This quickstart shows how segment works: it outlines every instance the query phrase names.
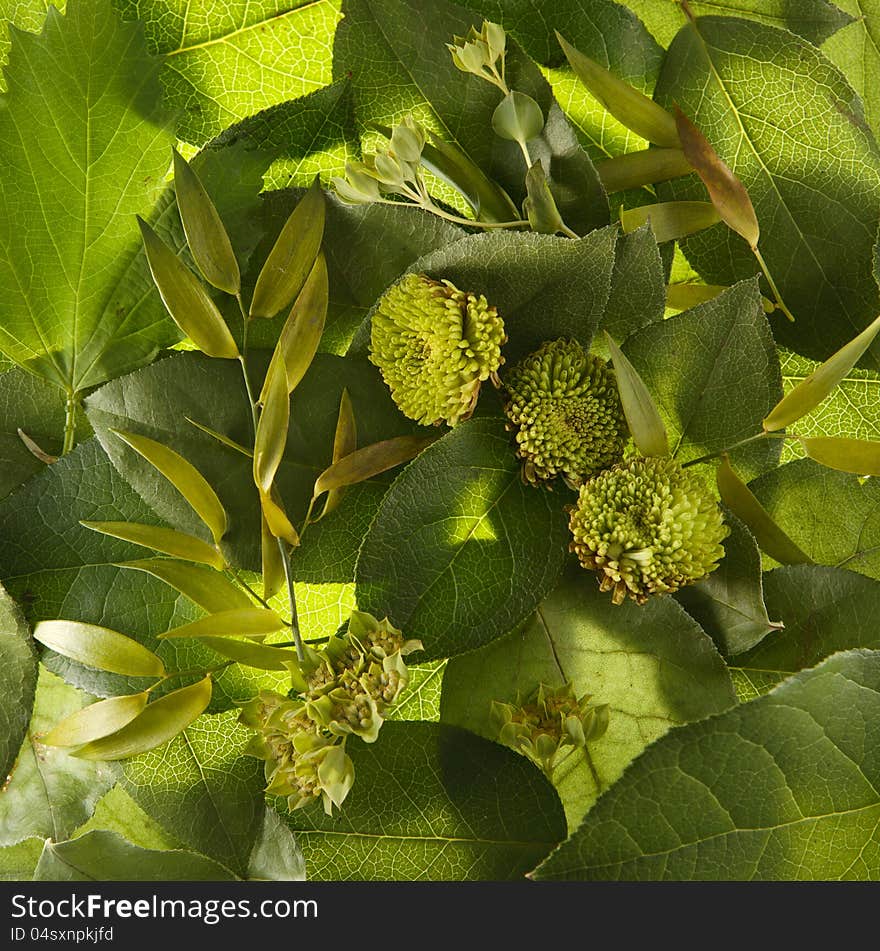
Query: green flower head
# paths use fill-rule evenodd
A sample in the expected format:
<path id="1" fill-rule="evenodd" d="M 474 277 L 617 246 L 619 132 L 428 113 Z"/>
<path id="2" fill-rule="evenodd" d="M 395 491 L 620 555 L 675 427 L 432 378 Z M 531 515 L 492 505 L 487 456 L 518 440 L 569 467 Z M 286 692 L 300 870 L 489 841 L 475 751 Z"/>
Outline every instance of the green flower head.
<path id="1" fill-rule="evenodd" d="M 613 590 L 613 602 L 620 605 L 627 595 L 639 603 L 644 603 L 650 595 L 674 591 L 703 577 L 716 568 L 724 553 L 722 542 L 728 533 L 720 508 L 700 478 L 670 458 L 636 458 L 598 474 L 580 488 L 578 502 L 570 509 L 571 550 L 576 553 L 583 566 L 601 574 L 600 590 Z"/>
<path id="2" fill-rule="evenodd" d="M 575 341 L 557 340 L 545 344 L 517 365 L 505 376 L 504 385 L 507 392 L 505 411 L 515 435 L 518 455 L 523 461 L 523 478 L 530 483 L 549 481 L 560 475 L 569 487 L 576 488 L 596 472 L 614 465 L 622 459 L 628 432 L 613 373 L 604 360 L 589 354 Z"/>
<path id="3" fill-rule="evenodd" d="M 474 410 L 482 381 L 489 379 L 497 382 L 496 372 L 503 361 L 500 349 L 506 340 L 502 318 L 483 296 L 461 291 L 448 281 L 436 281 L 424 275 L 409 274 L 381 298 L 372 320 L 371 361 L 379 368 L 396 404 L 406 416 L 423 424 L 439 424 L 444 421 L 451 425 L 469 417 Z"/>

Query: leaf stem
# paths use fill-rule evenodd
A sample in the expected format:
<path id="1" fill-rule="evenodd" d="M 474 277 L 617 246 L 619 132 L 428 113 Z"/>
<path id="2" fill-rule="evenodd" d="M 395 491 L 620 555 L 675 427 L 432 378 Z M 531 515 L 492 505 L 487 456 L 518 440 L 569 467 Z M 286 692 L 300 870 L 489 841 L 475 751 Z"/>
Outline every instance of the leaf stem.
<path id="1" fill-rule="evenodd" d="M 79 394 L 72 390 L 67 392 L 65 407 L 65 423 L 62 455 L 65 455 L 73 449 L 75 444 L 76 414 L 79 403 Z"/>
<path id="2" fill-rule="evenodd" d="M 150 692 L 170 680 L 186 676 L 195 675 L 206 676 L 214 674 L 227 668 L 238 661 L 230 660 L 209 668 L 200 667 L 168 672 L 165 676 L 149 687 L 145 692 Z"/>
<path id="3" fill-rule="evenodd" d="M 267 600 L 256 592 L 252 586 L 243 578 L 235 567 L 230 565 L 226 568 L 232 575 L 237 583 L 241 585 L 246 591 L 266 609 L 273 610 L 271 606 Z M 288 622 L 284 622 L 288 627 Z"/>
<path id="4" fill-rule="evenodd" d="M 763 439 L 796 439 L 796 436 L 783 433 L 774 433 L 761 431 L 762 432 L 742 440 L 727 447 L 686 462 L 682 464 L 682 469 L 704 462 L 709 461 L 731 451 Z"/>
<path id="5" fill-rule="evenodd" d="M 751 249 L 756 259 L 760 266 L 774 296 L 777 306 L 785 314 L 789 321 L 794 322 L 795 318 L 786 305 L 764 259 L 756 244 Z"/>
<path id="6" fill-rule="evenodd" d="M 429 205 L 421 202 L 414 205 L 432 214 L 456 224 L 485 229 L 500 229 L 529 226 L 528 220 L 514 220 L 503 222 L 484 222 L 449 214 L 433 204 Z M 374 203 L 402 207 L 414 207 L 413 203 L 380 198 Z"/>
<path id="7" fill-rule="evenodd" d="M 299 626 L 297 605 L 290 563 L 290 554 L 284 541 L 278 537 L 277 541 L 283 564 L 289 599 L 291 615 L 290 627 L 291 627 L 298 660 L 301 662 L 305 662 L 305 653 Z"/>

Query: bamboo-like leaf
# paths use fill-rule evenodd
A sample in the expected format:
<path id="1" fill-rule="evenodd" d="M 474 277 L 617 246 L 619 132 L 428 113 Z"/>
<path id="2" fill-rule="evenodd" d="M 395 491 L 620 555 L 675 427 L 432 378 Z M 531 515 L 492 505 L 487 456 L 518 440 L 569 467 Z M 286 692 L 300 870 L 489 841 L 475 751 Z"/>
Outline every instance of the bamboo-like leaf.
<path id="1" fill-rule="evenodd" d="M 213 637 L 206 637 L 202 639 L 204 644 L 216 652 L 239 663 L 258 669 L 280 671 L 287 670 L 289 664 L 296 661 L 297 657 L 295 651 L 286 650 L 245 640 L 237 640 L 233 638 Z"/>
<path id="2" fill-rule="evenodd" d="M 616 77 L 606 69 L 579 51 L 565 40 L 557 30 L 556 37 L 576 75 L 598 101 L 627 128 L 656 145 L 671 148 L 679 148 L 680 144 L 675 119 L 663 108 L 639 91 Z"/>
<path id="3" fill-rule="evenodd" d="M 671 240 L 678 240 L 703 230 L 719 222 L 721 217 L 712 202 L 692 201 L 674 201 L 658 203 L 620 210 L 620 220 L 625 233 L 633 232 L 650 222 L 656 241 L 660 243 Z"/>
<path id="4" fill-rule="evenodd" d="M 357 450 L 357 426 L 352 403 L 348 390 L 344 389 L 341 396 L 333 449 L 332 462 L 336 463 Z M 344 488 L 328 490 L 323 509 L 320 516 L 313 520 L 316 522 L 334 510 L 340 502 L 345 492 Z"/>
<path id="5" fill-rule="evenodd" d="M 635 369 L 606 331 L 605 335 L 613 364 L 622 406 L 634 443 L 644 456 L 664 456 L 669 454 L 668 437 L 667 432 L 653 399 L 644 382 Z"/>
<path id="6" fill-rule="evenodd" d="M 538 233 L 549 234 L 555 234 L 564 229 L 564 224 L 551 191 L 543 166 L 540 161 L 536 161 L 528 170 L 525 180 L 527 196 L 523 203 L 523 209 L 533 230 Z"/>
<path id="7" fill-rule="evenodd" d="M 253 459 L 253 454 L 252 450 L 238 443 L 227 436 L 187 416 L 183 416 L 186 421 L 199 430 L 229 448 L 249 458 Z"/>
<path id="8" fill-rule="evenodd" d="M 221 569 L 225 568 L 225 561 L 222 555 L 211 545 L 197 537 L 164 527 L 137 523 L 123 522 L 82 521 L 80 524 L 89 529 L 146 547 L 171 556 Z"/>
<path id="9" fill-rule="evenodd" d="M 774 408 L 763 421 L 763 428 L 768 432 L 782 429 L 801 418 L 821 403 L 846 376 L 872 343 L 880 330 L 880 317 L 878 317 L 867 328 L 846 344 L 791 390 Z"/>
<path id="10" fill-rule="evenodd" d="M 215 287 L 232 295 L 240 293 L 240 270 L 227 233 L 213 202 L 196 174 L 184 158 L 174 148 L 174 180 L 177 203 L 184 230 L 193 259 L 206 280 Z"/>
<path id="11" fill-rule="evenodd" d="M 166 558 L 148 558 L 134 561 L 117 563 L 116 566 L 145 572 L 167 583 L 207 611 L 214 613 L 226 610 L 248 608 L 254 606 L 247 594 L 235 585 L 221 572 L 187 562 Z"/>
<path id="12" fill-rule="evenodd" d="M 300 542 L 298 533 L 287 515 L 282 504 L 274 497 L 272 492 L 268 493 L 260 490 L 260 500 L 263 517 L 269 531 L 273 537 L 282 539 L 296 548 Z"/>
<path id="13" fill-rule="evenodd" d="M 325 215 L 324 200 L 318 177 L 288 218 L 265 262 L 256 283 L 250 309 L 250 317 L 271 317 L 290 304 L 300 292 L 313 266 L 322 241 Z"/>
<path id="14" fill-rule="evenodd" d="M 287 375 L 287 391 L 292 393 L 307 371 L 317 351 L 324 330 L 328 307 L 329 293 L 326 263 L 323 253 L 319 252 L 308 278 L 293 306 L 281 332 L 277 346 L 281 352 Z M 266 404 L 270 380 L 268 372 L 259 401 Z"/>
<path id="15" fill-rule="evenodd" d="M 20 427 L 16 431 L 19 438 L 30 453 L 40 461 L 47 465 L 51 465 L 58 461 L 59 457 L 46 452 L 25 432 Z"/>
<path id="16" fill-rule="evenodd" d="M 751 248 L 756 248 L 760 237 L 760 228 L 750 196 L 741 182 L 721 159 L 709 141 L 697 127 L 680 109 L 676 106 L 676 124 L 684 155 L 705 184 L 713 204 L 721 217 L 728 226 L 747 241 Z"/>
<path id="17" fill-rule="evenodd" d="M 136 718 L 146 707 L 149 695 L 147 691 L 135 694 L 114 697 L 86 706 L 61 721 L 39 740 L 46 745 L 67 747 L 81 745 L 114 733 Z"/>
<path id="18" fill-rule="evenodd" d="M 403 436 L 386 440 L 358 449 L 328 467 L 316 480 L 312 497 L 317 498 L 324 492 L 357 484 L 388 470 L 409 461 L 434 441 L 436 437 Z"/>
<path id="19" fill-rule="evenodd" d="M 277 593 L 285 582 L 284 568 L 281 553 L 275 537 L 269 528 L 265 515 L 261 515 L 261 563 L 263 586 L 263 596 L 268 600 Z"/>
<path id="20" fill-rule="evenodd" d="M 263 390 L 264 394 L 263 405 L 255 436 L 253 471 L 256 486 L 263 493 L 269 492 L 282 459 L 287 441 L 290 409 L 286 370 L 280 345 L 275 350 L 267 372 Z"/>
<path id="21" fill-rule="evenodd" d="M 239 357 L 238 348 L 222 316 L 201 283 L 145 221 L 138 217 L 147 259 L 153 278 L 166 309 L 179 328 L 206 354 L 211 357 L 234 359 Z"/>
<path id="22" fill-rule="evenodd" d="M 165 674 L 164 664 L 156 654 L 132 638 L 107 628 L 72 620 L 48 620 L 38 622 L 34 629 L 34 638 L 57 653 L 90 667 L 128 676 L 160 677 Z"/>
<path id="23" fill-rule="evenodd" d="M 636 188 L 686 175 L 693 171 L 682 150 L 677 148 L 654 148 L 617 156 L 598 163 L 595 168 L 607 193 L 612 193 L 632 188 Z"/>
<path id="24" fill-rule="evenodd" d="M 810 559 L 773 520 L 751 491 L 735 472 L 730 464 L 728 457 L 725 453 L 716 472 L 716 478 L 721 500 L 750 530 L 760 549 L 782 564 L 793 564 L 812 563 Z"/>
<path id="25" fill-rule="evenodd" d="M 800 441 L 808 457 L 829 468 L 845 472 L 868 476 L 880 476 L 880 441 L 872 441 L 841 437 L 801 437 Z"/>
<path id="26" fill-rule="evenodd" d="M 204 711 L 210 702 L 212 691 L 212 678 L 208 676 L 196 683 L 172 692 L 148 704 L 141 714 L 121 729 L 106 737 L 93 741 L 74 751 L 72 755 L 83 758 L 97 760 L 115 760 L 128 758 L 158 747 L 180 733 Z"/>
<path id="27" fill-rule="evenodd" d="M 159 471 L 181 494 L 208 528 L 217 544 L 228 529 L 228 521 L 226 513 L 215 491 L 200 472 L 187 460 L 174 450 L 157 441 L 142 435 L 115 430 L 111 430 Z"/>
<path id="28" fill-rule="evenodd" d="M 282 620 L 273 610 L 252 607 L 245 609 L 235 609 L 220 612 L 200 618 L 195 621 L 172 629 L 160 635 L 161 638 L 225 637 L 247 637 L 264 636 L 279 630 L 285 625 Z"/>

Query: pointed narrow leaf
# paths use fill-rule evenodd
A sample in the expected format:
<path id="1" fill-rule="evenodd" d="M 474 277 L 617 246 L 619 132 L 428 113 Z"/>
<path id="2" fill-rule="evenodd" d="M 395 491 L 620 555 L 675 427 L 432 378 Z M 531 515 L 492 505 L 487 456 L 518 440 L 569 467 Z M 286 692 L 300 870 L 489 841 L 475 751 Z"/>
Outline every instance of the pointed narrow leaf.
<path id="1" fill-rule="evenodd" d="M 193 426 L 211 437 L 225 446 L 249 458 L 253 459 L 253 451 L 236 442 L 227 436 L 187 416 L 183 418 Z"/>
<path id="2" fill-rule="evenodd" d="M 256 486 L 264 493 L 269 493 L 282 458 L 287 441 L 290 409 L 286 370 L 279 342 L 268 368 L 263 391 L 265 395 L 255 437 L 253 473 Z"/>
<path id="3" fill-rule="evenodd" d="M 697 127 L 680 109 L 676 106 L 676 122 L 682 149 L 686 158 L 705 184 L 713 204 L 721 217 L 728 226 L 747 241 L 751 248 L 757 247 L 760 234 L 760 228 L 750 196 L 741 182 L 721 159 L 709 141 Z"/>
<path id="4" fill-rule="evenodd" d="M 644 382 L 606 330 L 605 335 L 613 364 L 622 406 L 634 443 L 644 456 L 666 456 L 669 452 L 667 432 L 656 406 Z"/>
<path id="5" fill-rule="evenodd" d="M 260 490 L 260 500 L 263 517 L 270 533 L 276 539 L 282 539 L 296 548 L 300 542 L 298 533 L 286 513 L 283 506 L 273 497 L 272 493 L 267 493 Z"/>
<path id="6" fill-rule="evenodd" d="M 46 452 L 25 432 L 20 427 L 16 431 L 19 438 L 30 453 L 40 461 L 47 465 L 51 465 L 58 461 L 59 457 L 50 454 Z"/>
<path id="7" fill-rule="evenodd" d="M 699 201 L 674 201 L 659 203 L 621 210 L 620 217 L 621 224 L 625 233 L 636 231 L 647 223 L 651 225 L 656 241 L 660 243 L 671 240 L 678 240 L 703 230 L 721 221 L 721 217 L 712 203 Z"/>
<path id="8" fill-rule="evenodd" d="M 180 733 L 206 709 L 211 700 L 212 688 L 212 677 L 208 676 L 194 684 L 172 692 L 148 704 L 142 713 L 121 729 L 106 737 L 93 741 L 74 751 L 72 755 L 83 758 L 97 760 L 114 760 L 127 758 L 158 747 Z"/>
<path id="9" fill-rule="evenodd" d="M 534 232 L 546 234 L 555 234 L 563 230 L 564 224 L 551 191 L 542 163 L 538 160 L 528 170 L 525 180 L 527 192 L 527 196 L 523 203 L 523 209 Z"/>
<path id="10" fill-rule="evenodd" d="M 34 638 L 57 653 L 90 667 L 130 676 L 160 677 L 165 674 L 164 664 L 156 654 L 138 642 L 118 632 L 98 626 L 76 621 L 64 620 L 39 621 L 34 630 Z"/>
<path id="11" fill-rule="evenodd" d="M 839 437 L 801 437 L 800 441 L 808 457 L 825 466 L 837 470 L 867 476 L 880 476 L 880 441 L 871 441 Z"/>
<path id="12" fill-rule="evenodd" d="M 263 581 L 263 595 L 267 600 L 274 596 L 281 588 L 285 581 L 284 567 L 280 550 L 275 537 L 270 530 L 264 514 L 261 518 L 261 565 Z"/>
<path id="13" fill-rule="evenodd" d="M 188 244 L 194 260 L 205 279 L 215 287 L 232 295 L 238 294 L 240 290 L 240 270 L 227 233 L 213 202 L 196 174 L 178 151 L 174 148 L 174 181 L 178 208 Z"/>
<path id="14" fill-rule="evenodd" d="M 651 99 L 628 84 L 620 80 L 593 60 L 581 53 L 564 39 L 557 30 L 556 36 L 574 72 L 591 93 L 615 118 L 632 131 L 656 145 L 671 148 L 681 147 L 674 117 Z"/>
<path id="15" fill-rule="evenodd" d="M 251 607 L 253 608 L 227 610 L 203 617 L 193 622 L 174 628 L 159 636 L 163 638 L 222 637 L 239 636 L 262 636 L 278 631 L 284 627 L 284 622 L 273 610 Z"/>
<path id="16" fill-rule="evenodd" d="M 798 384 L 777 404 L 762 423 L 766 432 L 782 429 L 801 418 L 821 403 L 845 377 L 868 348 L 880 331 L 880 317 L 878 317 L 867 328 L 845 345 Z"/>
<path id="17" fill-rule="evenodd" d="M 60 722 L 45 735 L 40 738 L 40 742 L 52 746 L 78 746 L 99 739 L 117 731 L 137 717 L 146 707 L 149 695 L 146 691 L 137 694 L 114 697 L 84 707 Z"/>
<path id="18" fill-rule="evenodd" d="M 207 565 L 222 570 L 225 566 L 225 561 L 222 555 L 211 545 L 199 538 L 165 527 L 129 522 L 114 522 L 82 521 L 80 524 L 89 529 L 146 547 L 174 557 Z"/>
<path id="19" fill-rule="evenodd" d="M 750 530 L 760 549 L 782 564 L 792 564 L 811 563 L 810 559 L 773 520 L 751 491 L 735 472 L 725 454 L 716 472 L 716 478 L 721 500 Z"/>
<path id="20" fill-rule="evenodd" d="M 335 463 L 354 452 L 357 448 L 357 427 L 352 403 L 347 389 L 344 389 L 341 396 L 337 424 L 335 432 L 332 462 Z M 329 489 L 321 515 L 313 521 L 318 521 L 337 507 L 345 492 L 345 488 Z"/>
<path id="21" fill-rule="evenodd" d="M 210 531 L 214 539 L 218 543 L 227 530 L 228 522 L 226 513 L 216 493 L 201 473 L 187 460 L 174 450 L 157 441 L 141 435 L 117 430 L 111 430 L 159 471 L 183 496 Z"/>
<path id="22" fill-rule="evenodd" d="M 281 671 L 287 670 L 289 664 L 298 660 L 295 652 L 244 640 L 237 640 L 233 638 L 213 637 L 206 637 L 201 640 L 207 646 L 218 653 L 239 663 L 259 669 Z"/>
<path id="23" fill-rule="evenodd" d="M 148 558 L 134 561 L 118 563 L 116 566 L 145 572 L 167 583 L 204 609 L 212 613 L 227 610 L 248 608 L 254 606 L 247 594 L 227 579 L 223 573 L 191 563 L 165 558 Z"/>
<path id="24" fill-rule="evenodd" d="M 436 437 L 403 436 L 382 441 L 357 450 L 328 467 L 318 478 L 315 483 L 313 495 L 316 499 L 324 492 L 357 484 L 388 470 L 409 461 L 434 441 Z"/>
<path id="25" fill-rule="evenodd" d="M 165 244 L 148 224 L 138 217 L 147 259 L 153 278 L 163 302 L 170 315 L 181 330 L 206 354 L 211 357 L 234 359 L 239 357 L 238 348 L 222 316 L 200 282 Z"/>
<path id="26" fill-rule="evenodd" d="M 681 149 L 673 148 L 652 148 L 615 157 L 596 164 L 596 170 L 605 190 L 610 193 L 664 181 L 689 174 L 693 170 Z"/>
<path id="27" fill-rule="evenodd" d="M 302 288 L 312 268 L 320 248 L 323 235 L 325 211 L 320 182 L 318 177 L 295 208 L 284 225 L 258 277 L 250 309 L 250 317 L 271 317 L 290 304 Z"/>

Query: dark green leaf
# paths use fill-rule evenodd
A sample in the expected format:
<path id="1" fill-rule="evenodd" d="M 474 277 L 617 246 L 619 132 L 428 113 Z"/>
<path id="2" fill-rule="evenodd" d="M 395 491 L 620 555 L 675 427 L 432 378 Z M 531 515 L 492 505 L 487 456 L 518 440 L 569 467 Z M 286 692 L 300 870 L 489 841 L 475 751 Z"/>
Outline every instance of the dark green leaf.
<path id="1" fill-rule="evenodd" d="M 10 773 L 26 734 L 34 702 L 37 678 L 37 660 L 30 632 L 20 610 L 0 585 L 0 778 L 5 779 Z"/>

